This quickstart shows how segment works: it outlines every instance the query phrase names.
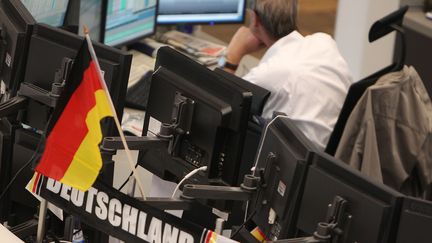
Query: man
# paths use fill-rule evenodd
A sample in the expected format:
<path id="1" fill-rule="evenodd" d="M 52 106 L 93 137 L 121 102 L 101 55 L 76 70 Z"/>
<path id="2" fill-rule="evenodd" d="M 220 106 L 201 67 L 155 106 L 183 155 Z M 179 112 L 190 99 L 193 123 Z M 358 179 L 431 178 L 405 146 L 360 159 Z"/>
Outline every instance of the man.
<path id="1" fill-rule="evenodd" d="M 297 0 L 255 0 L 253 8 L 250 12 L 250 26 L 240 28 L 233 37 L 227 49 L 225 57 L 225 70 L 234 72 L 243 56 L 266 47 L 269 48 L 258 65 L 242 78 L 271 91 L 271 95 L 266 103 L 262 116 L 266 119 L 271 119 L 274 111 L 283 112 L 293 119 L 306 136 L 324 150 L 339 113 L 352 80 L 347 64 L 341 56 L 333 39 L 328 34 L 318 33 L 304 37 L 297 30 Z"/>

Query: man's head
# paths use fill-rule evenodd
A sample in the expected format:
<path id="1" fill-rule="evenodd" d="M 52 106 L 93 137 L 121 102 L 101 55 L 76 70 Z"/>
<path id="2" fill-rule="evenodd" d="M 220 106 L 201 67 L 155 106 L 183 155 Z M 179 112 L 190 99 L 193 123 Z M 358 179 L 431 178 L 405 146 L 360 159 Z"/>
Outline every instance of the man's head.
<path id="1" fill-rule="evenodd" d="M 268 42 L 264 39 L 271 39 L 275 41 L 291 33 L 292 31 L 297 30 L 297 0 L 252 0 L 252 8 L 250 28 L 254 33 L 257 37 L 265 42 Z"/>

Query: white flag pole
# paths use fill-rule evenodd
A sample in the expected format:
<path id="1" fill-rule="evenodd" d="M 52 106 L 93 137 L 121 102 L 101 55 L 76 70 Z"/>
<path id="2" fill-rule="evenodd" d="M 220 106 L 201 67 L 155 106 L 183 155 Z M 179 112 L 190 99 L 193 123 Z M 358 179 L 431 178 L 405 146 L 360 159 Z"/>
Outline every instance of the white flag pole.
<path id="1" fill-rule="evenodd" d="M 110 95 L 106 84 L 100 68 L 99 63 L 90 38 L 88 28 L 84 25 L 84 32 L 86 40 L 88 44 L 89 49 L 92 59 L 95 63 L 95 64 L 99 78 L 102 82 L 102 85 L 104 89 L 109 102 L 110 107 L 113 114 L 113 117 L 124 147 L 130 167 L 137 182 L 139 189 L 144 200 L 146 199 L 142 183 L 140 179 L 132 159 L 131 153 L 126 141 L 125 136 L 123 132 L 118 118 Z"/>

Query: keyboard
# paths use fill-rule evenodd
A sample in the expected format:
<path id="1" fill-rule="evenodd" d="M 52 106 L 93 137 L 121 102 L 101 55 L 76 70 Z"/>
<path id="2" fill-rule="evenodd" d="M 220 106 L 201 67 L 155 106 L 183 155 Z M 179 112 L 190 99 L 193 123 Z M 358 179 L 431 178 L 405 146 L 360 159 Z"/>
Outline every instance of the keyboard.
<path id="1" fill-rule="evenodd" d="M 132 61 L 129 78 L 128 84 L 128 88 L 131 87 L 141 79 L 141 77 L 149 71 L 153 71 L 155 63 L 155 59 L 140 52 L 135 50 L 131 50 L 129 51 L 133 56 Z"/>
<path id="2" fill-rule="evenodd" d="M 129 86 L 127 92 L 125 102 L 125 106 L 127 107 L 145 111 L 147 106 L 147 102 L 150 90 L 151 80 L 151 76 L 152 78 L 153 71 L 147 71 L 145 74 L 140 77 L 138 81 L 136 81 L 133 85 Z"/>

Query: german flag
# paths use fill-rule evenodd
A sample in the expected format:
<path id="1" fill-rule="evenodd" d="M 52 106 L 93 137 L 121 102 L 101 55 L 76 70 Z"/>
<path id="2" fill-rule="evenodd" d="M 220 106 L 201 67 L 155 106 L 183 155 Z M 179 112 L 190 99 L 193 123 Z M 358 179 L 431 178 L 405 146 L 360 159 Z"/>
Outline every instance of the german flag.
<path id="1" fill-rule="evenodd" d="M 45 144 L 45 148 L 40 161 L 35 170 L 40 173 L 46 176 L 83 191 L 88 190 L 92 185 L 96 179 L 102 166 L 101 154 L 99 148 L 99 144 L 102 138 L 100 120 L 108 116 L 113 116 L 107 97 L 102 84 L 104 81 L 99 79 L 95 63 L 92 59 L 87 42 L 85 40 L 74 62 L 71 72 L 67 81 L 63 92 L 57 104 L 47 128 L 47 139 Z"/>
<path id="2" fill-rule="evenodd" d="M 39 195 L 40 194 L 40 190 L 44 180 L 44 176 L 37 172 L 35 172 L 31 180 L 27 185 L 26 187 L 29 192 Z"/>
<path id="3" fill-rule="evenodd" d="M 236 243 L 237 241 L 232 240 L 216 233 L 210 230 L 208 230 L 205 235 L 204 239 L 201 241 L 204 243 Z"/>

